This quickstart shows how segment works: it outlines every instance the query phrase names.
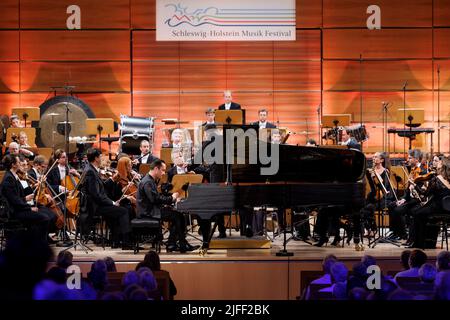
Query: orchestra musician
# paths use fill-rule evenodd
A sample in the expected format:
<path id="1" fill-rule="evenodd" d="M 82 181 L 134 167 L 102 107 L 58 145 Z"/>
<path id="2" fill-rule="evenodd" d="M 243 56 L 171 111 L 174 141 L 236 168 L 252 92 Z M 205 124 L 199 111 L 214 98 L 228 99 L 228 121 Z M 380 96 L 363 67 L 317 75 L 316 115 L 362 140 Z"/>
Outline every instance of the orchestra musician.
<path id="1" fill-rule="evenodd" d="M 57 195 L 61 193 L 64 194 L 60 196 L 60 199 L 63 199 L 63 196 L 67 191 L 66 187 L 63 185 L 67 174 L 70 174 L 80 178 L 80 174 L 76 170 L 72 168 L 68 170 L 68 162 L 67 155 L 65 151 L 61 149 L 57 149 L 53 156 L 53 162 L 55 161 L 59 162 L 50 171 L 47 176 L 47 182 Z"/>
<path id="2" fill-rule="evenodd" d="M 164 195 L 158 192 L 157 186 L 158 182 L 166 172 L 166 163 L 162 160 L 155 160 L 150 166 L 150 171 L 144 177 L 139 184 L 137 195 L 137 216 L 140 218 L 152 218 L 160 220 L 166 220 L 171 221 L 170 232 L 166 248 L 167 252 L 179 251 L 183 253 L 189 251 L 197 250 L 198 246 L 193 246 L 188 243 L 186 239 L 186 229 L 185 220 L 183 214 L 178 212 L 173 209 L 172 205 L 177 201 L 179 194 L 174 192 L 172 195 Z"/>
<path id="3" fill-rule="evenodd" d="M 11 213 L 13 218 L 18 219 L 26 225 L 30 231 L 43 240 L 51 243 L 55 242 L 48 237 L 50 224 L 54 225 L 54 221 L 56 219 L 48 209 L 43 207 L 32 206 L 26 202 L 33 200 L 35 196 L 34 194 L 25 195 L 24 189 L 21 183 L 20 183 L 18 174 L 21 169 L 20 161 L 18 156 L 10 154 L 4 157 L 3 161 L 6 172 L 0 188 L 3 196 L 7 201 L 12 211 Z"/>
<path id="4" fill-rule="evenodd" d="M 140 152 L 141 152 L 140 156 L 132 161 L 133 166 L 135 166 L 136 171 L 140 172 L 139 171 L 139 167 L 141 163 L 149 164 L 156 160 L 157 158 L 150 153 L 150 145 L 149 141 L 145 139 L 141 141 L 140 146 Z"/>
<path id="5" fill-rule="evenodd" d="M 33 159 L 33 163 L 32 167 L 28 170 L 27 174 L 33 179 L 36 181 L 40 179 L 40 178 L 45 172 L 48 166 L 48 162 L 46 158 L 42 155 L 38 155 Z"/>
<path id="6" fill-rule="evenodd" d="M 341 145 L 345 145 L 349 147 L 347 148 L 361 150 L 361 145 L 357 142 L 355 138 L 350 135 L 348 131 L 344 128 L 341 131 Z"/>
<path id="7" fill-rule="evenodd" d="M 207 125 L 215 125 L 215 109 L 211 108 L 208 108 L 205 113 L 206 117 L 206 121 L 202 124 L 203 127 Z"/>
<path id="8" fill-rule="evenodd" d="M 375 220 L 375 211 L 384 210 L 382 209 L 392 210 L 396 205 L 396 200 L 395 191 L 392 187 L 389 173 L 390 161 L 387 153 L 383 152 L 376 152 L 373 157 L 373 166 L 368 172 L 369 185 L 371 190 L 367 196 L 365 207 L 360 211 L 364 222 L 364 227 L 368 232 L 368 237 L 373 237 L 377 230 L 377 226 Z M 387 193 L 383 192 L 387 190 Z"/>
<path id="9" fill-rule="evenodd" d="M 439 226 L 428 226 L 428 217 L 434 213 L 443 211 L 442 204 L 442 199 L 446 196 L 450 196 L 450 157 L 444 157 L 441 163 L 437 165 L 437 173 L 428 173 L 427 175 L 419 176 L 416 180 L 422 178 L 428 180 L 427 190 L 423 194 L 429 199 L 424 203 L 417 204 L 409 210 L 412 217 L 412 223 L 410 227 L 412 235 L 411 238 L 412 241 L 409 247 L 426 249 L 430 248 L 434 249 L 436 245 L 436 241 L 439 231 Z M 426 241 L 430 238 L 430 242 Z"/>
<path id="10" fill-rule="evenodd" d="M 219 110 L 239 110 L 241 109 L 241 105 L 237 103 L 232 101 L 232 92 L 229 90 L 225 90 L 223 94 L 224 102 L 224 103 L 219 106 L 218 109 Z"/>
<path id="11" fill-rule="evenodd" d="M 28 148 L 33 147 L 28 144 L 28 137 L 26 133 L 27 132 L 21 131 L 19 134 L 18 140 L 19 146 L 19 152 L 25 156 L 30 158 L 34 157 L 34 153 L 31 151 L 26 148 Z"/>
<path id="12" fill-rule="evenodd" d="M 421 163 L 423 155 L 419 149 L 408 150 L 408 163 L 411 167 L 408 179 L 410 181 L 403 197 L 397 201 L 396 206 L 390 213 L 390 227 L 394 238 L 404 239 L 407 237 L 406 226 L 406 220 L 411 208 L 417 205 L 420 201 L 416 196 L 418 192 L 417 187 L 419 187 L 423 184 L 419 183 L 418 185 L 410 182 L 415 180 L 418 176 L 426 174 L 426 170 L 423 168 Z M 410 229 L 407 245 L 411 244 L 413 235 Z"/>
<path id="13" fill-rule="evenodd" d="M 12 114 L 10 118 L 10 127 L 13 128 L 22 128 L 23 126 L 20 119 L 17 114 Z"/>
<path id="14" fill-rule="evenodd" d="M 111 230 L 112 238 L 112 248 L 117 248 L 121 246 L 123 250 L 126 250 L 132 248 L 129 241 L 130 231 L 130 218 L 127 209 L 121 207 L 119 201 L 114 201 L 107 196 L 105 189 L 105 182 L 99 177 L 99 171 L 102 160 L 102 154 L 100 150 L 95 148 L 90 148 L 87 152 L 87 158 L 89 162 L 84 171 L 85 179 L 80 191 L 87 196 L 87 208 L 89 216 L 100 215 L 104 217 Z M 111 179 L 109 179 L 109 183 L 113 183 Z"/>
<path id="15" fill-rule="evenodd" d="M 105 182 L 105 187 L 107 194 L 109 198 L 115 201 L 119 201 L 120 205 L 128 210 L 130 218 L 134 218 L 136 216 L 135 212 L 136 202 L 136 193 L 138 184 L 140 181 L 140 175 L 136 174 L 132 169 L 132 160 L 128 157 L 121 157 L 118 161 L 117 166 L 117 170 L 112 179 L 113 183 L 109 182 L 110 181 Z"/>
<path id="16" fill-rule="evenodd" d="M 258 125 L 260 129 L 272 128 L 276 128 L 276 125 L 267 121 L 268 112 L 267 109 L 263 109 L 265 108 L 258 110 L 259 121 L 253 123 L 250 125 Z"/>

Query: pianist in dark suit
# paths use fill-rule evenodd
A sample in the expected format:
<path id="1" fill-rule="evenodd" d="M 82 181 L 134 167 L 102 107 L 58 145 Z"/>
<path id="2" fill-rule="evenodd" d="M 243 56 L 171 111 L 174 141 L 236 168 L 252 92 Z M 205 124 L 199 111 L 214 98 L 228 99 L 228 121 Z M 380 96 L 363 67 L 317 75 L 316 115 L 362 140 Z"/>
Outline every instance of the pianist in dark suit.
<path id="1" fill-rule="evenodd" d="M 8 155 L 4 157 L 3 162 L 6 172 L 1 185 L 0 188 L 1 193 L 8 203 L 10 208 L 12 217 L 22 222 L 38 237 L 45 241 L 48 239 L 49 225 L 51 221 L 50 215 L 45 212 L 46 208 L 32 207 L 28 202 L 34 198 L 33 194 L 25 196 L 24 188 L 20 182 L 17 173 L 20 169 L 20 162 L 18 156 Z"/>
<path id="2" fill-rule="evenodd" d="M 357 142 L 355 138 L 350 136 L 350 135 L 345 128 L 341 132 L 341 144 L 343 145 L 347 145 L 349 149 L 354 149 L 361 150 L 361 145 Z"/>
<path id="3" fill-rule="evenodd" d="M 260 129 L 272 129 L 276 128 L 276 125 L 267 121 L 268 112 L 267 109 L 262 109 L 258 111 L 259 119 L 260 120 L 251 124 L 254 125 L 258 125 Z"/>
<path id="4" fill-rule="evenodd" d="M 135 170 L 139 172 L 139 167 L 141 163 L 149 164 L 158 159 L 150 153 L 150 146 L 149 141 L 145 139 L 141 141 L 140 146 L 141 155 L 132 161 L 133 165 L 135 168 Z"/>
<path id="5" fill-rule="evenodd" d="M 184 217 L 182 214 L 174 210 L 171 206 L 178 200 L 178 192 L 171 195 L 164 195 L 158 192 L 157 185 L 158 182 L 166 172 L 166 163 L 162 160 L 156 160 L 150 164 L 150 172 L 144 176 L 139 185 L 137 193 L 137 216 L 140 218 L 152 218 L 160 220 L 166 220 L 171 221 L 170 232 L 166 249 L 168 252 L 177 251 L 183 252 L 192 251 L 198 248 L 189 244 L 186 240 L 186 227 Z"/>
<path id="6" fill-rule="evenodd" d="M 232 101 L 232 94 L 230 90 L 226 90 L 223 95 L 224 99 L 224 103 L 219 106 L 218 109 L 219 110 L 239 110 L 241 109 L 241 105 Z"/>

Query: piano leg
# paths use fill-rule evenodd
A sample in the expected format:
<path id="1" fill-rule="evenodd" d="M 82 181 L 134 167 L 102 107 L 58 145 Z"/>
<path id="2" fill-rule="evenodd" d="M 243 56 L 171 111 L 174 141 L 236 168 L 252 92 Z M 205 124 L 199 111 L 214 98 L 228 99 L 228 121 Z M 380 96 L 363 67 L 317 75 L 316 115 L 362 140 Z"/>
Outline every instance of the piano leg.
<path id="1" fill-rule="evenodd" d="M 276 256 L 293 256 L 293 252 L 291 252 L 287 251 L 286 246 L 288 241 L 287 236 L 287 227 L 285 226 L 283 233 L 283 249 L 276 253 Z M 284 208 L 279 208 L 283 215 L 283 221 L 286 221 L 286 209 Z"/>

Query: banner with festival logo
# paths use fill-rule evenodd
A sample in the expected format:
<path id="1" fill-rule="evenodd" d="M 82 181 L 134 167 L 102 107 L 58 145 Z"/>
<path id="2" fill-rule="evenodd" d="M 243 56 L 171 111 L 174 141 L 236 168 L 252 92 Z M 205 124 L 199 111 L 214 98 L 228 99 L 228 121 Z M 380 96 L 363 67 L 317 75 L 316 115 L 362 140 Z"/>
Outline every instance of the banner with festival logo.
<path id="1" fill-rule="evenodd" d="M 244 0 L 156 0 L 156 41 L 291 41 L 296 39 L 296 15 L 295 0 L 279 0 L 273 1 Z"/>

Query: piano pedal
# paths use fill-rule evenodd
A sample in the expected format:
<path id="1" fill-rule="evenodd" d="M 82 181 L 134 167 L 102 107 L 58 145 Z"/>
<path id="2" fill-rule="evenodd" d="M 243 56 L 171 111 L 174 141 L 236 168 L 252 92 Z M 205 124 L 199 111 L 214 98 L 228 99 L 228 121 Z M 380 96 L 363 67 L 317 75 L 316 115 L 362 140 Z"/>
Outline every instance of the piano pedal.
<path id="1" fill-rule="evenodd" d="M 357 243 L 359 244 L 355 244 L 355 251 L 364 251 L 365 249 L 363 244 L 361 243 Z"/>
<path id="2" fill-rule="evenodd" d="M 201 255 L 202 257 L 206 255 L 208 250 L 207 248 L 200 248 L 198 253 L 200 257 Z"/>

